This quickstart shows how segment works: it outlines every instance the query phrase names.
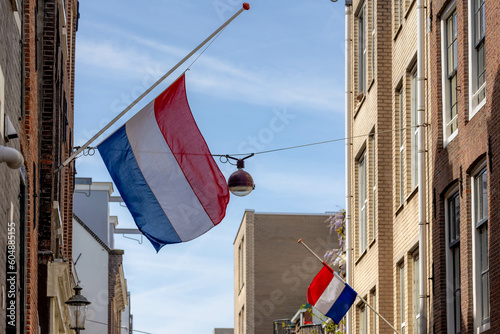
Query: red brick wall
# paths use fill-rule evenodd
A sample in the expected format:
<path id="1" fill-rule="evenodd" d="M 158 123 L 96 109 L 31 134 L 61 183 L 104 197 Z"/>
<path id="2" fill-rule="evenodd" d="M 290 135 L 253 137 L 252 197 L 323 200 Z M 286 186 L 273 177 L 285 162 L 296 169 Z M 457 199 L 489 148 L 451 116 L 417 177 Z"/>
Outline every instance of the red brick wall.
<path id="1" fill-rule="evenodd" d="M 434 175 L 432 180 L 433 194 L 432 231 L 433 275 L 433 319 L 435 333 L 445 333 L 447 329 L 446 316 L 445 208 L 445 197 L 449 188 L 458 185 L 460 193 L 460 233 L 461 305 L 462 333 L 473 333 L 473 284 L 472 247 L 471 178 L 470 171 L 479 162 L 487 160 L 488 164 L 489 203 L 491 315 L 491 333 L 499 332 L 497 319 L 500 314 L 498 308 L 498 291 L 500 287 L 497 283 L 499 262 L 497 220 L 499 202 L 498 197 L 498 164 L 494 158 L 500 154 L 498 112 L 500 91 L 498 87 L 498 68 L 500 47 L 498 41 L 498 19 L 500 4 L 495 1 L 486 1 L 486 43 L 487 99 L 486 105 L 469 120 L 468 13 L 467 1 L 456 1 L 457 20 L 458 66 L 457 79 L 459 88 L 458 93 L 458 110 L 459 116 L 458 135 L 447 146 L 443 147 L 443 115 L 442 101 L 443 97 L 441 69 L 441 15 L 451 1 L 438 0 L 431 2 L 433 16 L 430 43 L 430 57 L 437 60 L 432 62 L 429 75 L 432 94 L 431 99 L 431 124 L 432 144 Z M 496 144 L 488 145 L 489 138 L 498 140 Z M 493 155 L 493 161 L 488 160 L 489 154 Z"/>

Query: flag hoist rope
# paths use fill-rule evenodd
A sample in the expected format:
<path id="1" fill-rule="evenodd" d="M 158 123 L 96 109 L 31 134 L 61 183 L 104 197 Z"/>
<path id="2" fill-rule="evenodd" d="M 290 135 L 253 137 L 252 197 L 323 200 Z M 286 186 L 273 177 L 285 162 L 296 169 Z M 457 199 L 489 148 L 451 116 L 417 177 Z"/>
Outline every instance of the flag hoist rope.
<path id="1" fill-rule="evenodd" d="M 368 307 L 378 316 L 389 326 L 392 328 L 395 333 L 400 334 L 395 328 L 394 326 L 393 326 L 379 313 L 363 298 L 358 294 L 356 294 L 359 299 Z M 302 238 L 298 240 L 298 243 L 302 245 L 313 255 L 325 266 L 332 270 L 332 268 L 327 264 L 310 248 L 303 242 Z"/>
<path id="2" fill-rule="evenodd" d="M 126 113 L 131 109 L 141 100 L 176 70 L 186 61 L 191 57 L 199 50 L 208 42 L 224 29 L 230 23 L 238 16 L 244 11 L 250 9 L 250 5 L 244 2 L 242 8 L 237 12 L 216 30 L 194 49 L 180 61 L 158 80 L 127 107 L 96 134 L 77 150 L 67 159 L 65 160 L 59 168 L 57 168 L 55 172 L 66 166 L 94 141 L 100 136 L 115 123 Z"/>

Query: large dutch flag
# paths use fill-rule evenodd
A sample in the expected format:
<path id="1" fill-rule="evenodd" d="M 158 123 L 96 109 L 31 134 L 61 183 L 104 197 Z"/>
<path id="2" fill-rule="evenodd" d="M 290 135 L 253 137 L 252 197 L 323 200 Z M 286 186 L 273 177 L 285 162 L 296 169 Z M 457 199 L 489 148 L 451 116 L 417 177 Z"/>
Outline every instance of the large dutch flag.
<path id="1" fill-rule="evenodd" d="M 328 266 L 325 263 L 323 267 L 315 277 L 309 287 L 307 293 L 307 302 L 312 305 L 319 311 L 333 320 L 337 324 L 340 322 L 356 299 L 357 293 L 341 278 Z"/>
<path id="2" fill-rule="evenodd" d="M 149 239 L 157 251 L 166 244 L 185 242 L 202 235 L 220 222 L 224 217 L 229 198 L 229 193 L 226 181 L 213 158 L 204 139 L 197 126 L 188 104 L 185 88 L 185 78 L 183 74 L 179 79 L 99 145 L 98 149 L 115 184 L 141 232 Z"/>

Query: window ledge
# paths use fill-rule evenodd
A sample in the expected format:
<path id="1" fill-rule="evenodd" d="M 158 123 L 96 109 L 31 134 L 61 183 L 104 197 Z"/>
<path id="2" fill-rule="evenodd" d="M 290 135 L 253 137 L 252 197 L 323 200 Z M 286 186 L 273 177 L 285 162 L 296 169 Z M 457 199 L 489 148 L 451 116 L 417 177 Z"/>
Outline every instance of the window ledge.
<path id="1" fill-rule="evenodd" d="M 401 202 L 397 208 L 396 207 L 395 214 L 396 216 L 400 214 L 399 213 L 403 210 L 402 209 L 404 206 L 404 201 L 402 204 Z"/>
<path id="2" fill-rule="evenodd" d="M 477 333 L 482 333 L 488 331 L 490 328 L 490 324 L 489 322 L 483 325 L 480 325 L 477 329 Z"/>
<path id="3" fill-rule="evenodd" d="M 410 193 L 405 199 L 405 202 L 409 202 L 414 195 L 418 192 L 418 184 Z"/>
<path id="4" fill-rule="evenodd" d="M 410 4 L 409 5 L 404 14 L 404 17 L 406 20 L 412 8 L 416 1 L 415 0 L 411 0 Z"/>
<path id="5" fill-rule="evenodd" d="M 365 92 L 361 92 L 358 96 L 358 98 L 357 98 L 359 101 L 356 105 L 354 109 L 354 114 L 353 118 L 356 118 L 358 113 L 362 106 L 366 98 L 366 97 L 364 93 Z M 362 93 L 362 97 L 361 95 Z"/>
<path id="6" fill-rule="evenodd" d="M 402 29 L 402 24 L 400 24 L 396 30 L 395 34 L 393 39 L 396 40 Z"/>
<path id="7" fill-rule="evenodd" d="M 443 143 L 443 148 L 447 147 L 450 143 L 458 134 L 458 128 L 456 131 L 445 139 Z"/>
<path id="8" fill-rule="evenodd" d="M 367 249 L 365 249 L 359 256 L 355 261 L 355 265 L 356 265 L 360 262 L 367 252 Z"/>

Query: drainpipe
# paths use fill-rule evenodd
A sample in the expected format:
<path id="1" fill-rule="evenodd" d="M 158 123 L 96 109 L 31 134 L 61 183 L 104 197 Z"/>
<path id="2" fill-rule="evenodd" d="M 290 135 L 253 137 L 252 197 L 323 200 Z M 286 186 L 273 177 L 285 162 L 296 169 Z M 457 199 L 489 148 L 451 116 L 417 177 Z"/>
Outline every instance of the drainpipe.
<path id="1" fill-rule="evenodd" d="M 351 185 L 350 181 L 351 159 L 351 149 L 352 143 L 351 134 L 350 103 L 351 99 L 350 74 L 350 23 L 352 11 L 352 0 L 346 0 L 345 3 L 345 134 L 346 138 L 345 145 L 345 171 L 346 193 L 345 213 L 346 243 L 346 282 L 352 286 L 351 269 L 351 239 L 350 235 L 351 213 Z M 351 312 L 348 311 L 346 319 L 346 333 L 350 334 L 351 326 Z"/>
<path id="2" fill-rule="evenodd" d="M 4 162 L 12 169 L 16 169 L 20 168 L 23 164 L 24 163 L 24 159 L 21 153 L 18 151 L 16 149 L 0 145 L 0 163 Z"/>
<path id="3" fill-rule="evenodd" d="M 426 187 L 425 154 L 426 152 L 424 144 L 424 123 L 425 101 L 424 90 L 425 86 L 424 69 L 425 64 L 424 60 L 425 50 L 425 13 L 424 0 L 417 0 L 417 61 L 417 116 L 418 130 L 417 134 L 418 152 L 418 182 L 419 224 L 419 269 L 420 275 L 419 280 L 420 284 L 419 289 L 420 315 L 420 334 L 427 334 L 427 315 L 426 311 L 427 301 L 427 271 L 426 261 L 427 257 L 426 214 Z"/>

